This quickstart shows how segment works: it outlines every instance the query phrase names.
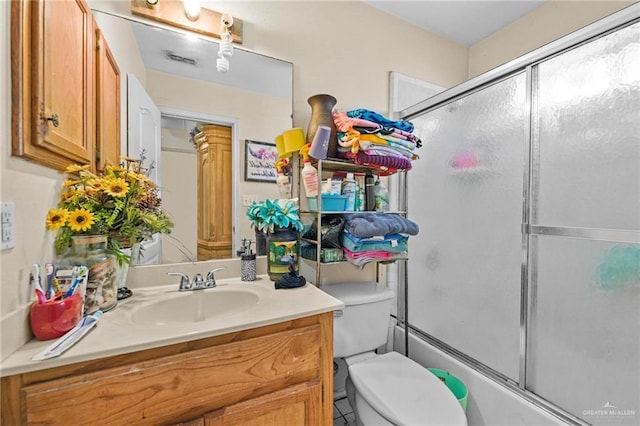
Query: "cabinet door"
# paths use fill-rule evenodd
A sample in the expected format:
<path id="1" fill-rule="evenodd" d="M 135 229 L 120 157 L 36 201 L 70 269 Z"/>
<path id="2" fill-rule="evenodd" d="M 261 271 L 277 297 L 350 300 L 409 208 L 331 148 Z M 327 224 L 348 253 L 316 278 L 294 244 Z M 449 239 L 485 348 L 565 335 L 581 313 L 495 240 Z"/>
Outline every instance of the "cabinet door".
<path id="1" fill-rule="evenodd" d="M 241 425 L 245 426 L 288 425 L 319 425 L 321 421 L 321 383 L 317 380 L 307 382 L 293 386 L 256 398 L 235 404 L 205 415 L 204 420 L 205 426 L 224 426 Z"/>
<path id="2" fill-rule="evenodd" d="M 71 163 L 92 164 L 95 139 L 95 132 L 93 112 L 94 92 L 94 76 L 93 21 L 89 7 L 83 0 L 65 0 L 61 1 L 32 1 L 12 2 L 12 25 L 15 29 L 12 34 L 13 122 L 14 131 L 13 154 L 23 156 L 52 167 L 62 169 Z"/>
<path id="3" fill-rule="evenodd" d="M 97 108 L 96 113 L 96 166 L 99 171 L 103 171 L 106 165 L 118 165 L 120 160 L 120 71 L 101 31 L 96 28 L 96 104 Z"/>
<path id="4" fill-rule="evenodd" d="M 198 141 L 198 260 L 207 260 L 217 258 L 227 258 L 231 256 L 232 236 L 232 166 L 231 128 L 217 125 L 204 125 L 201 136 Z"/>

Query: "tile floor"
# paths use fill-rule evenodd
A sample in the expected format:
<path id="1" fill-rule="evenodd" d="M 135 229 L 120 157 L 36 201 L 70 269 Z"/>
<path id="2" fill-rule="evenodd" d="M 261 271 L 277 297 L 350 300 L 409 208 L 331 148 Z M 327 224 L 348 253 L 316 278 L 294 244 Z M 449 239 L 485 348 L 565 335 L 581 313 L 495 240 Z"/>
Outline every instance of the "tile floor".
<path id="1" fill-rule="evenodd" d="M 346 397 L 339 399 L 334 401 L 334 410 L 333 408 L 334 423 L 333 421 L 334 426 L 356 426 L 355 416 L 351 407 Z"/>

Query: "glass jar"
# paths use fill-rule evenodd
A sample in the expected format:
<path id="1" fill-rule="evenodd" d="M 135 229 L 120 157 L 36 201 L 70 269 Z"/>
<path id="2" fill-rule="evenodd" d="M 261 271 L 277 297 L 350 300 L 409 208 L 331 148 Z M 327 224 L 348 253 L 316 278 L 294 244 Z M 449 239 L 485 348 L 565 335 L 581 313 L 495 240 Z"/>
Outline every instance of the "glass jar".
<path id="1" fill-rule="evenodd" d="M 85 316 L 100 310 L 104 312 L 114 308 L 117 303 L 116 257 L 107 252 L 107 235 L 80 235 L 72 237 L 72 244 L 69 251 L 57 261 L 57 269 L 70 269 L 74 267 L 83 265 L 88 268 L 88 276 L 86 289 L 84 293 Z"/>
<path id="2" fill-rule="evenodd" d="M 282 228 L 276 227 L 273 232 L 268 233 L 267 242 L 268 249 L 267 258 L 268 274 L 271 280 L 275 282 L 282 276 L 288 273 L 291 266 L 298 272 L 298 258 L 299 254 L 298 233 L 294 230 L 290 228 Z"/>

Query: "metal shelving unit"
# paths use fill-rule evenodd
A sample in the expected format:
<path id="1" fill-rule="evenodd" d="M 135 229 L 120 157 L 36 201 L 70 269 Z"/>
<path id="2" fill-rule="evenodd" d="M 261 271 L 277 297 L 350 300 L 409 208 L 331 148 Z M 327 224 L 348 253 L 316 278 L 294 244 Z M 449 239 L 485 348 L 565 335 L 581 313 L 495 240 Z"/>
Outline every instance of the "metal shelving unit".
<path id="1" fill-rule="evenodd" d="M 321 230 L 322 216 L 335 215 L 380 213 L 375 211 L 323 211 L 321 191 L 317 198 L 317 211 L 299 209 L 301 215 L 315 215 L 316 222 L 316 240 L 301 237 L 301 241 L 316 245 L 315 274 L 315 285 L 319 287 L 321 282 L 321 271 L 324 266 L 329 266 L 335 264 L 344 264 L 346 260 L 331 262 L 322 262 L 322 250 L 321 243 L 322 235 Z M 335 172 L 361 174 L 370 174 L 380 176 L 388 176 L 394 174 L 405 176 L 407 171 L 402 171 L 396 172 L 384 167 L 375 167 L 355 164 L 346 160 L 336 159 L 329 159 L 325 160 L 318 160 L 314 165 L 318 173 L 318 188 L 320 189 L 322 185 L 322 173 L 328 171 Z M 294 163 L 297 167 L 294 171 L 294 176 L 298 176 L 297 183 L 297 194 L 302 202 L 304 191 L 301 187 L 300 170 L 301 172 L 301 161 L 299 157 Z M 398 260 L 405 261 L 408 259 L 404 258 L 376 262 L 380 264 L 393 262 Z M 406 215 L 406 209 L 388 212 Z M 303 261 L 309 261 L 312 259 L 303 258 Z M 406 202 L 402 201 L 402 206 L 406 206 Z M 401 196 L 401 200 L 406 200 L 406 197 Z M 403 177 L 402 182 L 406 181 Z"/>

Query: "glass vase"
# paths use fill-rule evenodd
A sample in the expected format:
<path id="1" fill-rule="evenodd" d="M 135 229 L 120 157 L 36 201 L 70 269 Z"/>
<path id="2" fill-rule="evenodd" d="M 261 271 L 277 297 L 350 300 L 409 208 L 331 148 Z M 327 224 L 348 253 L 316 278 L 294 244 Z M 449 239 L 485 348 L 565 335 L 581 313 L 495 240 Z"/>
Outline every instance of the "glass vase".
<path id="1" fill-rule="evenodd" d="M 291 266 L 298 272 L 298 261 L 299 251 L 298 234 L 293 228 L 280 228 L 276 227 L 273 232 L 269 232 L 267 238 L 268 253 L 267 254 L 267 269 L 270 279 L 275 282 L 281 277 L 289 272 Z"/>
<path id="2" fill-rule="evenodd" d="M 314 137 L 319 125 L 323 125 L 330 128 L 331 132 L 327 149 L 327 157 L 336 157 L 338 145 L 337 140 L 337 133 L 335 124 L 333 120 L 332 111 L 337 102 L 336 98 L 327 94 L 318 94 L 308 98 L 308 102 L 312 109 L 309 123 L 307 129 L 306 139 L 307 143 L 312 143 Z"/>
<path id="3" fill-rule="evenodd" d="M 85 265 L 88 269 L 88 275 L 87 284 L 84 296 L 85 316 L 100 310 L 104 312 L 114 308 L 117 304 L 116 257 L 107 252 L 107 235 L 79 235 L 72 238 L 72 244 L 69 251 L 58 260 L 57 268 L 70 269 L 75 266 Z"/>

